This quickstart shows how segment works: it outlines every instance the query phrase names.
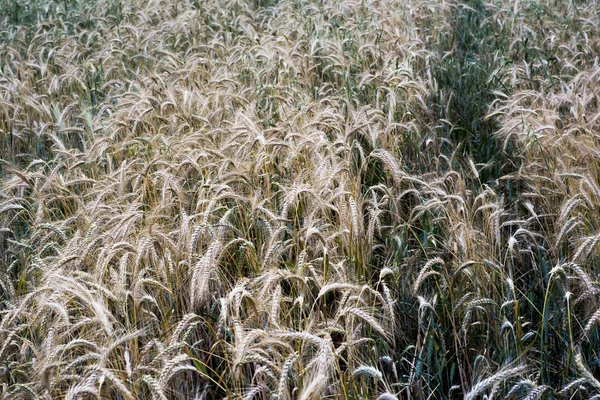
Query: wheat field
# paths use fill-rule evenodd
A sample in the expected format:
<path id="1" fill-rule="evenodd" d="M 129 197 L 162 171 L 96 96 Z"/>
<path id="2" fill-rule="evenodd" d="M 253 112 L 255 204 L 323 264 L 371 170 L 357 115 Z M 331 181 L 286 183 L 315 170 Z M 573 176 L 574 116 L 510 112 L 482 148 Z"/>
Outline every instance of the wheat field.
<path id="1" fill-rule="evenodd" d="M 595 0 L 0 0 L 0 393 L 2 399 L 240 399 L 490 399 L 600 399 L 600 4 Z"/>

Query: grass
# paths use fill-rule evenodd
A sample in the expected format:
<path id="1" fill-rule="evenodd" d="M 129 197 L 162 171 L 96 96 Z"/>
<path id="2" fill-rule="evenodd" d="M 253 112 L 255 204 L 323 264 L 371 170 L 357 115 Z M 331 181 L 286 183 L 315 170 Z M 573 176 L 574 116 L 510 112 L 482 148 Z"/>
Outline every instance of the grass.
<path id="1" fill-rule="evenodd" d="M 27 1 L 0 0 L 0 367 L 0 393 L 4 399 L 56 398 L 65 399 L 460 399 L 587 399 L 600 397 L 599 331 L 600 221 L 598 55 L 598 2 L 475 0 L 440 2 L 424 0 L 278 0 Z"/>

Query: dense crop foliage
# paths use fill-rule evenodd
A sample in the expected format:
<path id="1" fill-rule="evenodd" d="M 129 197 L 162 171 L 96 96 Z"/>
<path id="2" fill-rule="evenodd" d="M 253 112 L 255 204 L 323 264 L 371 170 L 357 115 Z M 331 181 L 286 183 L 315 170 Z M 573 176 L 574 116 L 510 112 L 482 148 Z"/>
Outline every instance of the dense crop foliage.
<path id="1" fill-rule="evenodd" d="M 0 0 L 0 395 L 4 399 L 517 399 L 587 399 L 600 397 L 600 6 L 596 1 L 420 0 Z"/>

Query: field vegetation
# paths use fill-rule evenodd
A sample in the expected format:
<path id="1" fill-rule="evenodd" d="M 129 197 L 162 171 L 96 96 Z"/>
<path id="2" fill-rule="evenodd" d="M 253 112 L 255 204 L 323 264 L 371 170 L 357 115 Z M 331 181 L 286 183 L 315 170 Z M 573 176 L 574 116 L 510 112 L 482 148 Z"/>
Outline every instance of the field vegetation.
<path id="1" fill-rule="evenodd" d="M 31 0 L 0 0 L 0 398 L 5 399 L 380 399 L 600 399 L 600 4 L 594 0 Z"/>

